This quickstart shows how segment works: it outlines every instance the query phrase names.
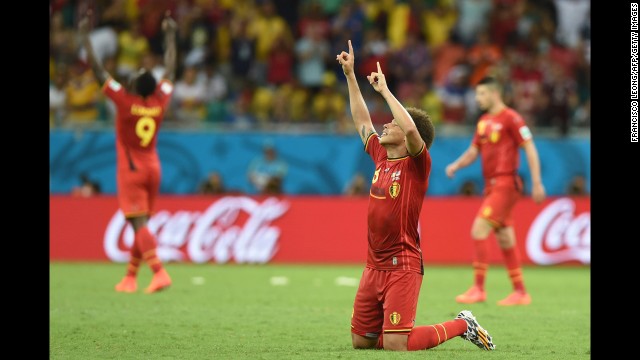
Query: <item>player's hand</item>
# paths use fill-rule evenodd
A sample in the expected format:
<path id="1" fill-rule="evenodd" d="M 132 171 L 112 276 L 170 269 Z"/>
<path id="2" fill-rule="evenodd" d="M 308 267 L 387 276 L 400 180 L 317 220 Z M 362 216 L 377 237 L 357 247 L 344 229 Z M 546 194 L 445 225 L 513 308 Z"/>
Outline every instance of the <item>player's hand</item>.
<path id="1" fill-rule="evenodd" d="M 452 163 L 447 166 L 445 170 L 446 174 L 449 178 L 453 178 L 455 174 L 455 173 L 458 169 L 458 167 L 454 164 Z"/>
<path id="2" fill-rule="evenodd" d="M 354 69 L 354 55 L 351 40 L 348 40 L 349 53 L 343 51 L 336 56 L 336 60 L 341 64 L 344 74 L 347 76 L 353 73 Z"/>
<path id="3" fill-rule="evenodd" d="M 170 17 L 171 12 L 168 9 L 165 14 L 165 16 L 162 22 L 162 28 L 163 32 L 176 31 L 177 27 L 177 24 L 175 20 Z"/>
<path id="4" fill-rule="evenodd" d="M 539 204 L 540 203 L 544 200 L 546 195 L 544 187 L 541 182 L 537 184 L 534 184 L 532 188 L 532 197 L 535 202 Z"/>
<path id="5" fill-rule="evenodd" d="M 92 10 L 88 10 L 85 16 L 82 17 L 78 23 L 78 30 L 80 35 L 84 36 L 88 35 L 90 26 L 90 18 L 92 14 Z"/>
<path id="6" fill-rule="evenodd" d="M 369 82 L 377 92 L 381 92 L 387 88 L 386 80 L 384 75 L 381 70 L 381 68 L 379 62 L 377 62 L 377 72 L 372 72 L 371 75 L 367 76 L 367 78 Z"/>

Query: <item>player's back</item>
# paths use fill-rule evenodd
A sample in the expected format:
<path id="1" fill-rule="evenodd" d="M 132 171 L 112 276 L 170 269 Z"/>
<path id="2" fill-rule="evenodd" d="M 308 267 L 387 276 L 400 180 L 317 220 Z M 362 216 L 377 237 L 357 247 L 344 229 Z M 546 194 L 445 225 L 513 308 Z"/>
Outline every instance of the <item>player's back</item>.
<path id="1" fill-rule="evenodd" d="M 118 108 L 118 118 L 116 122 L 116 128 L 118 141 L 123 146 L 134 152 L 139 152 L 143 153 L 155 151 L 156 147 L 158 131 L 163 121 L 165 109 L 161 100 L 155 94 L 146 98 L 146 99 L 136 95 L 128 94 L 124 100 L 124 104 Z"/>
<path id="2" fill-rule="evenodd" d="M 105 84 L 105 94 L 114 101 L 117 109 L 116 120 L 116 142 L 119 167 L 142 167 L 151 165 L 158 166 L 159 161 L 156 149 L 158 131 L 161 127 L 173 88 L 170 82 L 166 80 L 161 81 L 151 95 L 144 97 L 129 93 L 118 83 L 110 78 Z"/>

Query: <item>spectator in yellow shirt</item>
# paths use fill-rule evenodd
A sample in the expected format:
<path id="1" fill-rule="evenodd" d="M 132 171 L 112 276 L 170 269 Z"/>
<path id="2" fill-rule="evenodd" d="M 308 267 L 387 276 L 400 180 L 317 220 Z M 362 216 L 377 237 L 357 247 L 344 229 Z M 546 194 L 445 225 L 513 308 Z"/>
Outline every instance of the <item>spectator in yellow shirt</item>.
<path id="1" fill-rule="evenodd" d="M 95 121 L 98 117 L 98 109 L 97 105 L 100 97 L 100 89 L 98 84 L 93 76 L 92 72 L 80 63 L 76 63 L 73 67 L 71 77 L 66 88 L 67 110 L 67 121 L 71 123 L 90 123 Z"/>
<path id="2" fill-rule="evenodd" d="M 134 73 L 140 68 L 142 58 L 149 50 L 149 44 L 147 39 L 140 31 L 140 24 L 136 21 L 131 23 L 129 29 L 121 32 L 118 37 L 119 54 L 117 60 L 117 73 L 123 78 L 127 78 Z"/>

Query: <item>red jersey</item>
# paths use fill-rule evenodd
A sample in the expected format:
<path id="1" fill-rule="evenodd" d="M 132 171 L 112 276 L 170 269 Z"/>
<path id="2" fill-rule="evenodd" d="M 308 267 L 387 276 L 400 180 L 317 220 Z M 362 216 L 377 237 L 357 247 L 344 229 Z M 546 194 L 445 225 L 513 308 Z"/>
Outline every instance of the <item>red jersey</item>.
<path id="1" fill-rule="evenodd" d="M 480 152 L 482 161 L 482 169 L 485 180 L 501 175 L 516 175 L 519 165 L 519 146 L 532 138 L 532 134 L 522 118 L 516 111 L 508 107 L 496 115 L 486 113 L 480 117 L 477 125 L 477 129 L 472 140 L 472 144 L 477 147 Z"/>
<path id="2" fill-rule="evenodd" d="M 370 135 L 366 142 L 365 151 L 372 157 L 376 168 L 372 181 L 368 209 L 368 246 L 367 267 L 386 271 L 401 270 L 417 272 L 423 275 L 422 258 L 418 228 L 419 217 L 422 205 L 428 186 L 428 180 L 431 168 L 431 160 L 430 155 L 425 145 L 417 155 L 389 159 L 385 148 L 380 143 L 376 133 Z"/>
<path id="3" fill-rule="evenodd" d="M 128 93 L 121 84 L 110 77 L 103 86 L 103 91 L 114 103 L 117 109 L 116 122 L 116 135 L 117 165 L 118 169 L 126 168 L 133 169 L 152 167 L 159 167 L 159 158 L 156 150 L 157 134 L 160 127 L 174 87 L 169 80 L 164 79 L 159 82 L 154 93 L 146 98 Z"/>

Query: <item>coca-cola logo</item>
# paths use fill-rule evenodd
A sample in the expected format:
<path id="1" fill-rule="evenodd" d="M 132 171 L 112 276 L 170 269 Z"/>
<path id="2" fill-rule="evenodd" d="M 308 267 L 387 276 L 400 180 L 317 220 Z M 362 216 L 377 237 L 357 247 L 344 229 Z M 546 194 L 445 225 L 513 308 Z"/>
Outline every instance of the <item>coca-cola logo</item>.
<path id="1" fill-rule="evenodd" d="M 224 197 L 213 203 L 203 212 L 195 211 L 177 211 L 173 214 L 166 210 L 161 210 L 151 217 L 148 224 L 149 230 L 156 235 L 158 243 L 157 254 L 162 261 L 190 261 L 198 263 L 213 261 L 223 263 L 233 260 L 237 263 L 266 263 L 274 256 L 278 249 L 278 241 L 281 232 L 279 228 L 271 225 L 272 221 L 282 216 L 290 208 L 288 203 L 272 197 L 260 202 L 248 197 L 240 196 L 238 197 Z M 105 232 L 104 241 L 104 250 L 109 259 L 116 262 L 125 262 L 129 260 L 129 252 L 134 240 L 133 230 L 121 211 L 117 211 L 111 219 Z"/>
<path id="2" fill-rule="evenodd" d="M 526 248 L 529 257 L 534 263 L 545 265 L 561 263 L 576 260 L 584 264 L 590 264 L 590 212 L 585 212 L 575 216 L 575 202 L 569 198 L 561 198 L 552 202 L 541 211 L 533 222 L 527 235 Z"/>

